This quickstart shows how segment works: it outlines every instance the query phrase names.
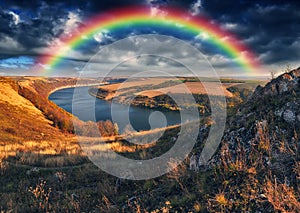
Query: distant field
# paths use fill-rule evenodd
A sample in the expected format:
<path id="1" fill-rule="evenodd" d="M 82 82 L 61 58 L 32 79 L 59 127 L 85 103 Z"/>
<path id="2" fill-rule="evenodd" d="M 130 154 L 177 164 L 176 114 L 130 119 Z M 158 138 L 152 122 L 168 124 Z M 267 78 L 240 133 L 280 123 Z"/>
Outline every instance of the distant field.
<path id="1" fill-rule="evenodd" d="M 168 93 L 179 94 L 185 94 L 189 93 L 196 94 L 205 94 L 209 93 L 209 95 L 223 95 L 223 94 L 227 97 L 232 97 L 233 95 L 227 88 L 244 84 L 245 83 L 222 83 L 223 89 L 219 88 L 219 83 L 211 81 L 207 82 L 185 81 L 184 85 L 180 82 L 176 85 L 167 86 L 167 82 L 174 80 L 170 78 L 144 78 L 142 79 L 129 81 L 127 82 L 113 84 L 101 86 L 99 88 L 115 94 L 112 95 L 119 96 L 125 93 L 131 93 L 137 95 L 141 95 L 146 96 L 150 98 L 158 96 L 164 94 Z M 161 85 L 161 87 L 157 88 L 156 87 Z M 165 82 L 166 86 L 163 86 Z M 183 86 L 185 85 L 187 89 Z"/>
<path id="2" fill-rule="evenodd" d="M 223 93 L 222 92 L 219 88 L 219 83 L 215 82 L 205 82 L 205 85 L 199 82 L 187 82 L 183 85 L 181 84 L 164 88 L 153 90 L 145 91 L 138 93 L 140 95 L 147 96 L 151 98 L 165 93 L 182 94 L 186 94 L 190 93 L 195 94 L 207 94 L 209 91 L 209 95 L 222 95 L 224 94 L 226 97 L 232 97 L 232 93 L 227 90 L 227 88 L 238 85 L 240 85 L 240 83 L 228 83 L 222 84 L 223 88 Z M 187 89 L 185 89 L 184 85 L 185 85 Z"/>
<path id="3" fill-rule="evenodd" d="M 255 90 L 255 88 L 259 85 L 263 86 L 268 82 L 266 81 L 248 81 L 242 84 L 235 85 L 233 86 L 239 89 L 242 89 Z"/>
<path id="4" fill-rule="evenodd" d="M 140 79 L 127 81 L 127 82 L 111 84 L 107 85 L 101 86 L 99 88 L 110 91 L 115 91 L 119 89 L 123 89 L 132 87 L 150 85 L 157 85 L 162 83 L 165 82 L 173 80 L 172 78 L 142 78 Z"/>

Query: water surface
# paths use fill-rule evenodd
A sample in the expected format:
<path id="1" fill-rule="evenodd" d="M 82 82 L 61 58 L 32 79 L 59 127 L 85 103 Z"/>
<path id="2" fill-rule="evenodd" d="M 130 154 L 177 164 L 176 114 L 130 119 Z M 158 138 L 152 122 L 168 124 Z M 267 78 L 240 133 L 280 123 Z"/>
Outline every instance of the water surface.
<path id="1" fill-rule="evenodd" d="M 151 129 L 149 122 L 149 118 L 153 127 L 164 127 L 163 121 L 165 121 L 168 126 L 178 124 L 181 122 L 180 113 L 175 111 L 163 110 L 151 109 L 143 107 L 138 107 L 130 106 L 128 111 L 128 106 L 122 104 L 118 104 L 114 103 L 113 111 L 114 115 L 114 118 L 118 118 L 119 122 L 115 122 L 118 124 L 121 134 L 128 124 L 123 117 L 129 113 L 129 120 L 133 128 L 137 131 L 143 130 L 147 130 Z M 76 94 L 81 94 L 80 97 L 76 97 L 76 111 L 75 116 L 84 121 L 94 120 L 94 116 L 96 119 L 96 121 L 112 120 L 112 114 L 111 112 L 112 106 L 111 102 L 99 99 L 92 96 L 88 94 L 89 87 L 76 87 Z M 73 114 L 72 110 L 73 96 L 75 88 L 68 88 L 64 89 L 58 90 L 51 94 L 50 93 L 49 99 L 65 110 Z M 94 104 L 95 108 L 95 112 L 91 114 L 91 104 Z M 162 119 L 161 112 L 164 116 Z"/>

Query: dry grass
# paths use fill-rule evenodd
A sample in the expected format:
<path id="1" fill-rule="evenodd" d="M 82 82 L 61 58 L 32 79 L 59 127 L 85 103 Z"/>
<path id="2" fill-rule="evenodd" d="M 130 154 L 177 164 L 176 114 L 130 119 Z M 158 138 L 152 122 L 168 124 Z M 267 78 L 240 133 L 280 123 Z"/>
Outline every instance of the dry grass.
<path id="1" fill-rule="evenodd" d="M 289 186 L 285 183 L 281 184 L 278 184 L 276 179 L 275 177 L 274 181 L 267 179 L 264 190 L 265 191 L 265 195 L 267 199 L 273 206 L 276 211 L 283 212 L 299 212 L 300 208 L 300 203 L 293 188 Z"/>
<path id="2" fill-rule="evenodd" d="M 293 175 L 299 180 L 300 168 L 299 163 L 294 158 L 293 174 L 289 175 L 282 177 L 280 171 L 278 172 L 276 167 L 272 167 L 272 161 L 275 162 L 277 154 L 273 151 L 283 152 L 291 156 L 296 157 L 295 153 L 288 149 L 284 149 L 280 150 L 280 143 L 275 143 L 277 137 L 276 134 L 271 135 L 271 130 L 269 125 L 266 120 L 259 122 L 257 120 L 255 128 L 255 136 L 252 141 L 252 146 L 247 154 L 245 147 L 236 137 L 234 152 L 227 141 L 223 141 L 220 153 L 221 165 L 215 172 L 215 182 L 219 183 L 219 190 L 213 194 L 211 199 L 208 200 L 208 210 L 215 212 L 251 212 L 257 209 L 263 209 L 263 212 L 299 212 L 300 208 L 299 197 L 299 187 L 293 180 Z M 289 165 L 281 165 L 281 170 Z M 274 149 L 275 145 L 279 146 L 278 149 Z M 279 173 L 280 175 L 274 176 Z"/>
<path id="3" fill-rule="evenodd" d="M 80 149 L 74 136 L 62 133 L 59 129 L 51 126 L 52 122 L 44 117 L 46 116 L 28 100 L 18 94 L 17 88 L 12 85 L 15 81 L 4 78 L 0 82 L 0 117 L 1 121 L 0 132 L 0 154 L 5 157 L 14 156 L 19 152 L 30 152 L 42 155 L 54 155 L 62 153 L 78 153 Z M 25 80 L 19 83 L 23 86 L 30 86 L 30 81 Z"/>
<path id="4" fill-rule="evenodd" d="M 164 92 L 160 89 L 156 90 L 149 90 L 136 93 L 134 94 L 137 95 L 146 96 L 150 98 L 152 98 L 158 96 L 163 95 L 166 93 Z"/>
<path id="5" fill-rule="evenodd" d="M 219 88 L 220 84 L 216 82 L 204 82 L 203 84 L 200 82 L 187 82 L 183 85 L 181 84 L 155 90 L 144 91 L 136 94 L 147 96 L 151 98 L 157 96 L 168 93 L 179 94 L 185 94 L 189 93 L 196 94 L 206 94 L 218 96 L 223 94 L 227 97 L 232 97 L 233 95 L 232 93 L 227 90 L 227 88 L 240 84 L 238 83 L 228 83 L 222 84 L 222 88 Z M 187 89 L 184 88 L 186 87 Z"/>
<path id="6" fill-rule="evenodd" d="M 157 85 L 162 83 L 168 81 L 172 80 L 172 78 L 140 78 L 142 79 L 132 80 L 131 80 L 121 83 L 112 84 L 101 86 L 98 88 L 112 92 L 116 91 L 117 90 L 122 89 L 139 86 L 152 85 Z"/>
<path id="7" fill-rule="evenodd" d="M 206 94 L 209 92 L 210 95 L 222 95 L 223 92 L 226 97 L 231 97 L 234 95 L 226 89 L 240 84 L 242 83 L 222 83 L 222 89 L 216 89 L 221 85 L 217 82 L 203 82 L 203 84 L 200 82 L 186 82 L 184 84 L 187 90 L 184 89 L 182 84 L 154 90 L 148 90 L 136 93 L 135 95 L 141 95 L 150 97 L 150 98 L 164 94 L 168 93 L 187 94 L 185 93 L 200 94 Z M 107 85 L 101 86 L 98 88 L 111 92 L 118 92 L 114 95 L 121 95 L 126 92 L 132 91 L 134 93 L 135 89 L 130 89 L 137 86 L 140 87 L 147 85 L 151 85 L 152 86 L 156 85 L 172 80 L 167 78 L 142 78 L 144 79 L 133 80 L 126 82 Z"/>
<path id="8" fill-rule="evenodd" d="M 175 126 L 171 126 L 164 128 L 157 128 L 157 129 L 132 133 L 129 135 L 125 134 L 117 136 L 104 137 L 98 138 L 85 137 L 79 136 L 78 140 L 84 148 L 85 153 L 96 155 L 111 149 L 112 150 L 119 153 L 133 153 L 153 147 L 157 145 L 157 139 L 163 132 L 168 131 L 175 129 L 179 127 L 178 125 L 173 125 Z M 130 141 L 131 143 L 135 143 L 135 145 L 126 145 L 122 140 L 124 139 Z"/>
<path id="9" fill-rule="evenodd" d="M 15 107 L 20 109 L 18 110 L 25 111 L 30 115 L 28 116 L 35 116 L 37 120 L 38 119 L 42 121 L 44 121 L 46 120 L 43 115 L 41 111 L 40 111 L 35 107 L 33 105 L 30 101 L 19 95 L 17 91 L 13 89 L 11 85 L 10 84 L 1 82 L 0 85 L 0 103 L 11 105 L 11 109 L 15 109 L 13 108 Z"/>

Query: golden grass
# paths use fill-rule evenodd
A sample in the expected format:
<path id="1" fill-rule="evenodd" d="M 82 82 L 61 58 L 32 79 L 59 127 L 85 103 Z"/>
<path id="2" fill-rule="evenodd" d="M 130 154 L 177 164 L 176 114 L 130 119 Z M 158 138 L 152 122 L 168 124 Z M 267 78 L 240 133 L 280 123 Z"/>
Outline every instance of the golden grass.
<path id="1" fill-rule="evenodd" d="M 100 86 L 99 88 L 112 92 L 113 92 L 119 89 L 123 89 L 132 87 L 148 85 L 157 85 L 167 81 L 174 80 L 171 78 L 139 78 L 141 79 L 136 79 L 121 83 L 112 84 Z"/>
<path id="2" fill-rule="evenodd" d="M 299 212 L 300 207 L 300 203 L 293 188 L 284 183 L 282 184 L 278 184 L 275 177 L 275 181 L 269 180 L 267 178 L 264 191 L 265 191 L 265 195 L 267 199 L 273 206 L 275 210 L 275 211 L 282 212 Z"/>
<path id="3" fill-rule="evenodd" d="M 39 119 L 45 120 L 43 115 L 41 111 L 38 110 L 30 101 L 19 95 L 17 91 L 14 90 L 10 84 L 1 82 L 0 87 L 0 103 L 8 104 L 13 106 L 21 108 L 24 111 L 26 111 L 32 115 L 37 117 Z"/>
<path id="4" fill-rule="evenodd" d="M 240 83 L 222 83 L 222 88 L 218 89 L 220 84 L 221 83 L 215 82 L 203 82 L 203 84 L 200 82 L 188 82 L 184 83 L 187 89 L 184 89 L 183 84 L 152 90 L 147 90 L 140 92 L 134 94 L 137 95 L 141 95 L 146 96 L 150 98 L 164 94 L 170 93 L 177 94 L 185 94 L 189 93 L 196 94 L 205 94 L 209 93 L 209 95 L 223 95 L 223 94 L 227 97 L 233 97 L 233 94 L 227 90 L 227 88 L 242 84 Z M 116 92 L 113 96 L 117 96 L 130 92 L 134 93 L 136 89 L 132 87 L 141 87 L 147 85 L 156 85 L 172 80 L 167 78 L 144 78 L 142 79 L 133 80 L 126 82 L 107 85 L 101 86 L 98 88 L 112 92 Z"/>
<path id="5" fill-rule="evenodd" d="M 218 96 L 219 95 L 223 95 L 223 94 L 227 97 L 233 97 L 233 94 L 226 89 L 228 88 L 237 85 L 239 85 L 239 83 L 228 83 L 222 84 L 222 89 L 218 87 L 221 85 L 217 82 L 204 82 L 204 85 L 200 82 L 187 82 L 186 81 L 185 86 L 181 84 L 164 88 L 153 90 L 144 91 L 139 93 L 136 93 L 136 95 L 141 95 L 146 96 L 150 98 L 164 94 L 170 93 L 173 94 L 186 94 L 190 93 L 195 94 L 205 94 Z"/>
<path id="6" fill-rule="evenodd" d="M 30 152 L 42 155 L 56 155 L 62 153 L 70 154 L 79 153 L 80 148 L 75 137 L 72 135 L 65 134 L 55 127 L 51 126 L 52 122 L 44 117 L 46 116 L 28 100 L 18 94 L 17 90 L 12 86 L 10 81 L 3 79 L 0 83 L 0 117 L 1 121 L 0 130 L 0 155 L 5 157 L 14 156 L 21 152 Z M 21 82 L 22 86 L 26 86 L 30 85 L 30 81 L 26 80 Z"/>

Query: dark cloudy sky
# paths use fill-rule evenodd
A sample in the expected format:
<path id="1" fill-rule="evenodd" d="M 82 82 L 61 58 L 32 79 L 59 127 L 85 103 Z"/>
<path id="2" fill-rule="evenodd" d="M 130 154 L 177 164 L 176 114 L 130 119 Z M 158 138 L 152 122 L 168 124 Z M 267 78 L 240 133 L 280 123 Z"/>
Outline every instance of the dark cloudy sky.
<path id="1" fill-rule="evenodd" d="M 296 68 L 300 66 L 300 1 L 258 0 L 228 0 L 224 1 L 216 0 L 114 0 L 104 1 L 72 0 L 68 1 L 56 0 L 35 1 L 31 0 L 0 0 L 0 75 L 30 75 L 40 54 L 49 53 L 49 47 L 58 44 L 60 35 L 68 36 L 77 27 L 83 24 L 86 19 L 107 10 L 132 5 L 142 5 L 154 8 L 158 8 L 162 6 L 171 6 L 183 8 L 195 16 L 200 14 L 208 17 L 235 35 L 248 45 L 266 67 L 266 70 L 281 70 L 287 63 Z M 89 57 L 106 44 L 117 41 L 119 37 L 104 31 L 94 37 L 93 50 L 87 51 L 82 51 L 71 54 L 67 61 L 67 65 L 54 73 L 56 75 L 76 75 L 83 67 Z M 221 75 L 235 75 L 226 64 L 227 59 L 215 52 L 203 51 L 214 66 L 223 68 Z M 197 45 L 193 40 L 192 45 Z M 267 75 L 267 72 L 261 74 Z"/>

